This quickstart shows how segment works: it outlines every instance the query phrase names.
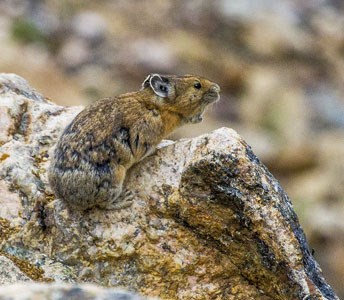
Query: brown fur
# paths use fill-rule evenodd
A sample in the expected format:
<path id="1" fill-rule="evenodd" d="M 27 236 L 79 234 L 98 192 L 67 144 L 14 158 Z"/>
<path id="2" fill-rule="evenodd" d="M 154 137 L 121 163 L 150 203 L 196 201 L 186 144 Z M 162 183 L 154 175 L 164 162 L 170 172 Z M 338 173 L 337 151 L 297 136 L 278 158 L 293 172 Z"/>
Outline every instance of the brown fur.
<path id="1" fill-rule="evenodd" d="M 99 100 L 78 114 L 62 134 L 57 144 L 49 171 L 49 181 L 53 190 L 58 198 L 62 198 L 70 205 L 82 210 L 95 206 L 109 209 L 117 208 L 120 201 L 119 196 L 122 191 L 122 185 L 127 171 L 133 164 L 138 162 L 154 151 L 159 142 L 175 129 L 186 123 L 196 123 L 201 121 L 201 115 L 208 104 L 217 101 L 219 96 L 219 86 L 206 79 L 189 75 L 181 77 L 155 74 L 149 76 L 143 84 L 143 90 L 118 96 Z M 196 82 L 201 84 L 200 88 L 195 87 Z"/>

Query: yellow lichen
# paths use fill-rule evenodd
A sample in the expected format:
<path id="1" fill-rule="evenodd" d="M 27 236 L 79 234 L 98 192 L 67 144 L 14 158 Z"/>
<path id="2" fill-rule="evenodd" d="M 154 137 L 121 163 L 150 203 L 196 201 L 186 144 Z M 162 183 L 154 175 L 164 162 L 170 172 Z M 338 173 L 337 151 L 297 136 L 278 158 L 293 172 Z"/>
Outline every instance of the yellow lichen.
<path id="1" fill-rule="evenodd" d="M 53 281 L 52 279 L 44 277 L 44 271 L 36 266 L 27 261 L 18 258 L 12 255 L 0 250 L 0 255 L 2 255 L 6 257 L 12 261 L 23 273 L 33 280 L 36 281 L 48 282 Z M 1 218 L 0 219 L 0 244 L 4 241 L 8 239 L 11 235 L 16 234 L 20 229 L 16 227 L 11 227 L 9 221 L 5 219 Z"/>
<path id="2" fill-rule="evenodd" d="M 3 161 L 9 157 L 10 155 L 6 153 L 3 153 L 0 157 L 0 162 Z"/>

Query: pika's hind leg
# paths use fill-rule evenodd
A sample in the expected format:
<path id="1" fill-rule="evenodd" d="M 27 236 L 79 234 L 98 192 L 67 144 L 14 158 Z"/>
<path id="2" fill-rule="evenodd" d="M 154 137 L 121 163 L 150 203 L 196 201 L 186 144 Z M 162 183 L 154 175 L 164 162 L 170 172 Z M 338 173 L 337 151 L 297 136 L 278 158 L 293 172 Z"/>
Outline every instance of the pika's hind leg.
<path id="1" fill-rule="evenodd" d="M 127 190 L 123 192 L 123 182 L 125 178 L 126 174 L 126 169 L 122 166 L 117 166 L 113 176 L 112 183 L 108 190 L 106 199 L 105 199 L 98 204 L 98 207 L 109 210 L 116 210 L 128 207 L 132 204 L 133 196 L 134 196 L 132 192 Z"/>

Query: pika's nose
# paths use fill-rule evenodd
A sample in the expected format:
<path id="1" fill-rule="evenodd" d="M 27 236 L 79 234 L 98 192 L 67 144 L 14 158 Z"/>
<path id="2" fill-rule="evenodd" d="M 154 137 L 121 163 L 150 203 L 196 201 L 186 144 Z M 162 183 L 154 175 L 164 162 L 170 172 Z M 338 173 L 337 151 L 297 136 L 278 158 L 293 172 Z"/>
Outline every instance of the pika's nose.
<path id="1" fill-rule="evenodd" d="M 220 86 L 217 84 L 213 84 L 210 89 L 212 91 L 210 92 L 220 93 Z"/>

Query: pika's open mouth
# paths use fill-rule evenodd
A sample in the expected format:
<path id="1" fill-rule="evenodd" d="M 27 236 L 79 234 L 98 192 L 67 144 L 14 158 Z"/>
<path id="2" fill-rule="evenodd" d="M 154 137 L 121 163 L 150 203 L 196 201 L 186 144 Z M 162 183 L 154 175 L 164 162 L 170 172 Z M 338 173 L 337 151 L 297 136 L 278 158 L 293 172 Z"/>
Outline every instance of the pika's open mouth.
<path id="1" fill-rule="evenodd" d="M 201 122 L 203 120 L 203 116 L 204 111 L 208 105 L 215 102 L 219 100 L 220 96 L 218 92 L 211 91 L 209 92 L 203 96 L 201 107 L 199 112 L 188 119 L 188 122 L 193 123 L 193 124 Z"/>
<path id="2" fill-rule="evenodd" d="M 220 96 L 219 97 L 219 93 L 215 92 L 208 92 L 208 93 L 204 95 L 203 99 L 206 104 L 208 104 L 218 101 Z"/>

